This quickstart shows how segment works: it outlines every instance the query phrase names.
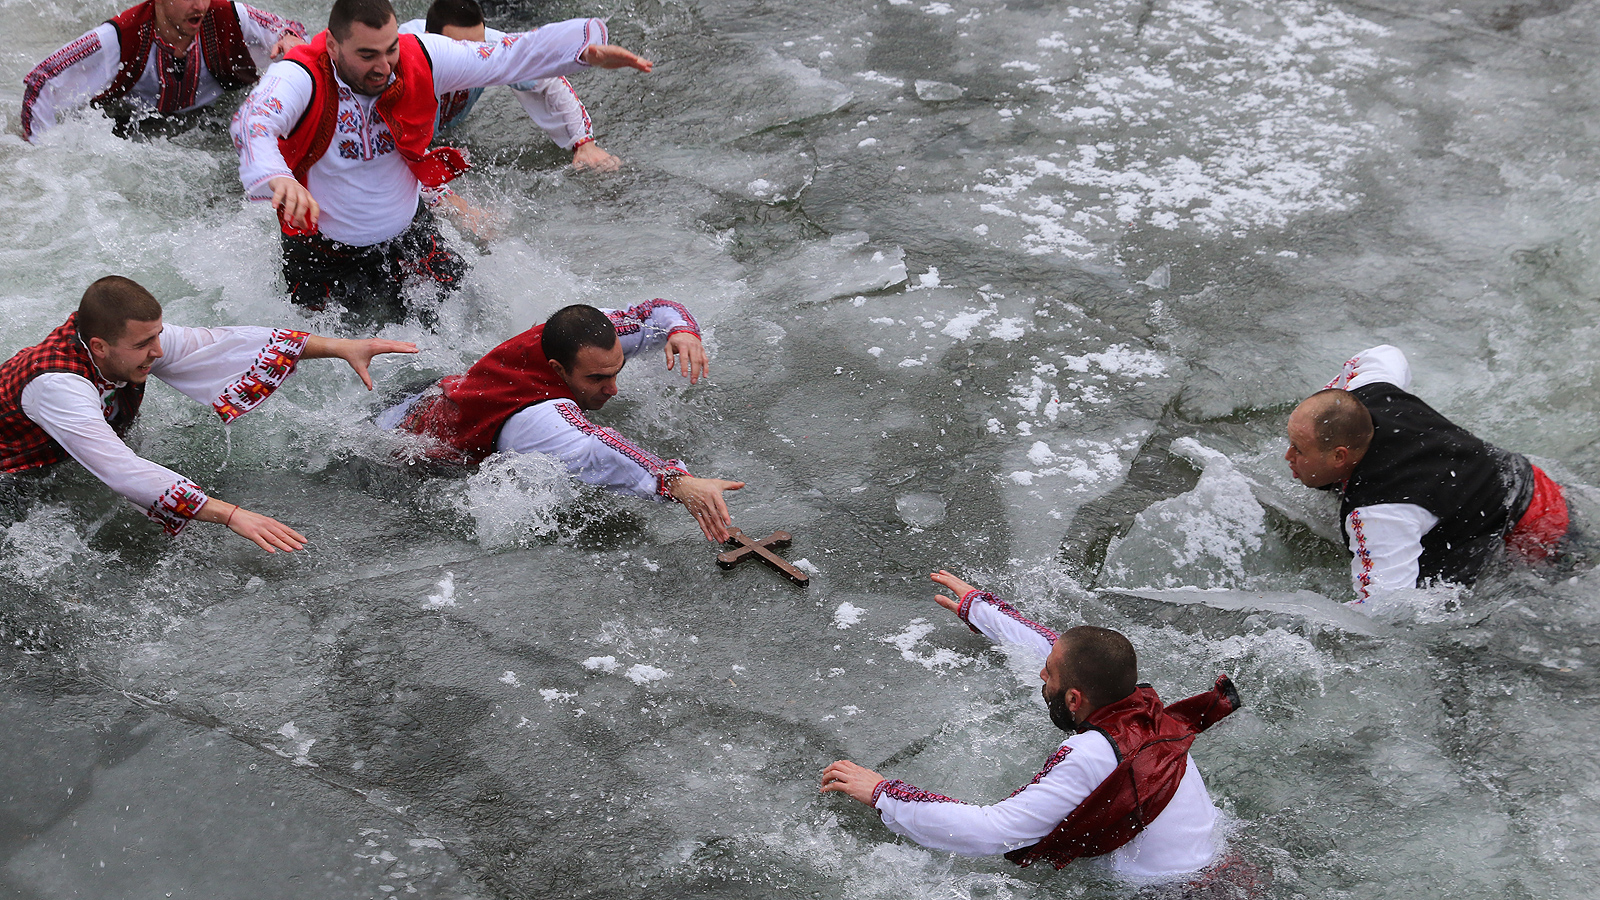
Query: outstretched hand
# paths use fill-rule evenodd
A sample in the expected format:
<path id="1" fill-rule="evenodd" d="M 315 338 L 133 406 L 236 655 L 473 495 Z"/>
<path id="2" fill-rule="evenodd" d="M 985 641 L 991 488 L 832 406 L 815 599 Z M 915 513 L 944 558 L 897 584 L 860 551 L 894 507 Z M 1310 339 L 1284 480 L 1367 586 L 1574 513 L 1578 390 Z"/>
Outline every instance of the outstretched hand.
<path id="1" fill-rule="evenodd" d="M 681 475 L 669 482 L 670 495 L 690 512 L 708 540 L 719 544 L 727 542 L 732 521 L 723 497 L 724 491 L 741 489 L 745 483 L 725 480 Z"/>
<path id="2" fill-rule="evenodd" d="M 617 157 L 603 150 L 595 143 L 591 141 L 575 147 L 572 164 L 575 171 L 589 170 L 599 172 L 612 172 L 620 168 L 621 162 Z"/>
<path id="3" fill-rule="evenodd" d="M 303 548 L 307 541 L 305 537 L 290 527 L 270 517 L 249 511 L 241 507 L 217 501 L 205 503 L 196 519 L 223 524 L 235 533 L 251 541 L 270 553 L 295 551 Z"/>
<path id="4" fill-rule="evenodd" d="M 691 385 L 696 384 L 700 378 L 705 376 L 708 370 L 709 361 L 701 340 L 698 336 L 686 331 L 679 331 L 670 336 L 665 347 L 666 368 L 671 371 L 675 366 L 680 368 L 682 374 L 690 379 Z"/>
<path id="5" fill-rule="evenodd" d="M 370 363 L 375 356 L 388 353 L 418 353 L 418 348 L 414 343 L 385 339 L 343 340 L 337 355 L 346 361 L 360 378 L 369 392 L 375 388 L 369 372 Z"/>
<path id="6" fill-rule="evenodd" d="M 878 784 L 884 780 L 882 776 L 875 772 L 848 760 L 839 760 L 828 766 L 822 774 L 820 792 L 840 792 L 868 806 L 873 804 L 872 795 Z"/>
<path id="7" fill-rule="evenodd" d="M 948 571 L 943 569 L 930 575 L 931 580 L 954 592 L 956 596 L 952 598 L 941 594 L 936 594 L 933 599 L 941 606 L 952 612 L 958 612 L 961 598 L 976 588 Z"/>
<path id="8" fill-rule="evenodd" d="M 619 46 L 606 44 L 600 45 L 591 44 L 584 49 L 579 57 L 581 61 L 591 66 L 608 69 L 628 67 L 647 73 L 653 69 L 653 63 Z"/>

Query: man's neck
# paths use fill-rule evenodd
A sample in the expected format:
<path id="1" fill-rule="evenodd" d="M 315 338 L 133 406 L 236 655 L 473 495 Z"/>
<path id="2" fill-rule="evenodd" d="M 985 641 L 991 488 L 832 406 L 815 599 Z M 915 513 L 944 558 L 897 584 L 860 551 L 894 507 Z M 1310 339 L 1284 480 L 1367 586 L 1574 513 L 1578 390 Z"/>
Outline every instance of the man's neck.
<path id="1" fill-rule="evenodd" d="M 195 36 L 184 36 L 174 23 L 169 22 L 163 14 L 161 6 L 157 6 L 155 12 L 155 29 L 156 35 L 179 55 L 186 55 L 193 43 Z"/>

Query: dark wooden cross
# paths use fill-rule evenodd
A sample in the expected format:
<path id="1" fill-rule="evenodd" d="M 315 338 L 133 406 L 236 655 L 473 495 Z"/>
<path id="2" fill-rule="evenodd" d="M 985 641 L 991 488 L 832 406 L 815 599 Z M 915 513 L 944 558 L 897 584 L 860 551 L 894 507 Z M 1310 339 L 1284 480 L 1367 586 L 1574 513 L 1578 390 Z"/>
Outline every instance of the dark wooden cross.
<path id="1" fill-rule="evenodd" d="M 779 572 L 795 584 L 803 587 L 809 584 L 809 576 L 771 551 L 786 548 L 791 545 L 792 535 L 780 529 L 762 540 L 752 540 L 735 527 L 729 531 L 730 536 L 727 544 L 738 548 L 717 555 L 717 565 L 724 569 L 732 568 L 744 559 L 754 556 Z"/>

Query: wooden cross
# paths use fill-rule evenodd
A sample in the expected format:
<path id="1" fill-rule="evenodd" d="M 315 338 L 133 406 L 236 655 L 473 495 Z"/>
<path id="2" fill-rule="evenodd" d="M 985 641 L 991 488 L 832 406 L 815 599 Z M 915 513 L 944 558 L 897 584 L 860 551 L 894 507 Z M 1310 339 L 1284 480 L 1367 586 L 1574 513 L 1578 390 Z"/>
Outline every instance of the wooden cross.
<path id="1" fill-rule="evenodd" d="M 809 576 L 770 550 L 787 548 L 791 543 L 792 535 L 779 529 L 763 540 L 754 541 L 737 529 L 730 529 L 727 544 L 739 548 L 721 553 L 717 557 L 717 565 L 724 569 L 730 569 L 744 559 L 754 556 L 782 574 L 792 582 L 803 587 L 809 584 Z"/>

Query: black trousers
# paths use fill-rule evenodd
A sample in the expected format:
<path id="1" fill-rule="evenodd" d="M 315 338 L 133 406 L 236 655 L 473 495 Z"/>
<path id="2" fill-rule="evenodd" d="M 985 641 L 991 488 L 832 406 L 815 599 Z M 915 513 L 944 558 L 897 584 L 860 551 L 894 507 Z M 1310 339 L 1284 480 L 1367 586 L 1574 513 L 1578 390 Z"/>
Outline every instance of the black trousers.
<path id="1" fill-rule="evenodd" d="M 292 303 L 311 310 L 322 310 L 332 302 L 344 306 L 343 322 L 361 326 L 404 321 L 413 311 L 425 326 L 432 327 L 437 318 L 433 308 L 408 309 L 402 290 L 409 284 L 433 283 L 435 302 L 457 289 L 468 268 L 465 259 L 448 247 L 438 231 L 433 214 L 421 203 L 409 227 L 395 238 L 374 245 L 352 246 L 319 235 L 281 235 L 284 277 Z"/>

